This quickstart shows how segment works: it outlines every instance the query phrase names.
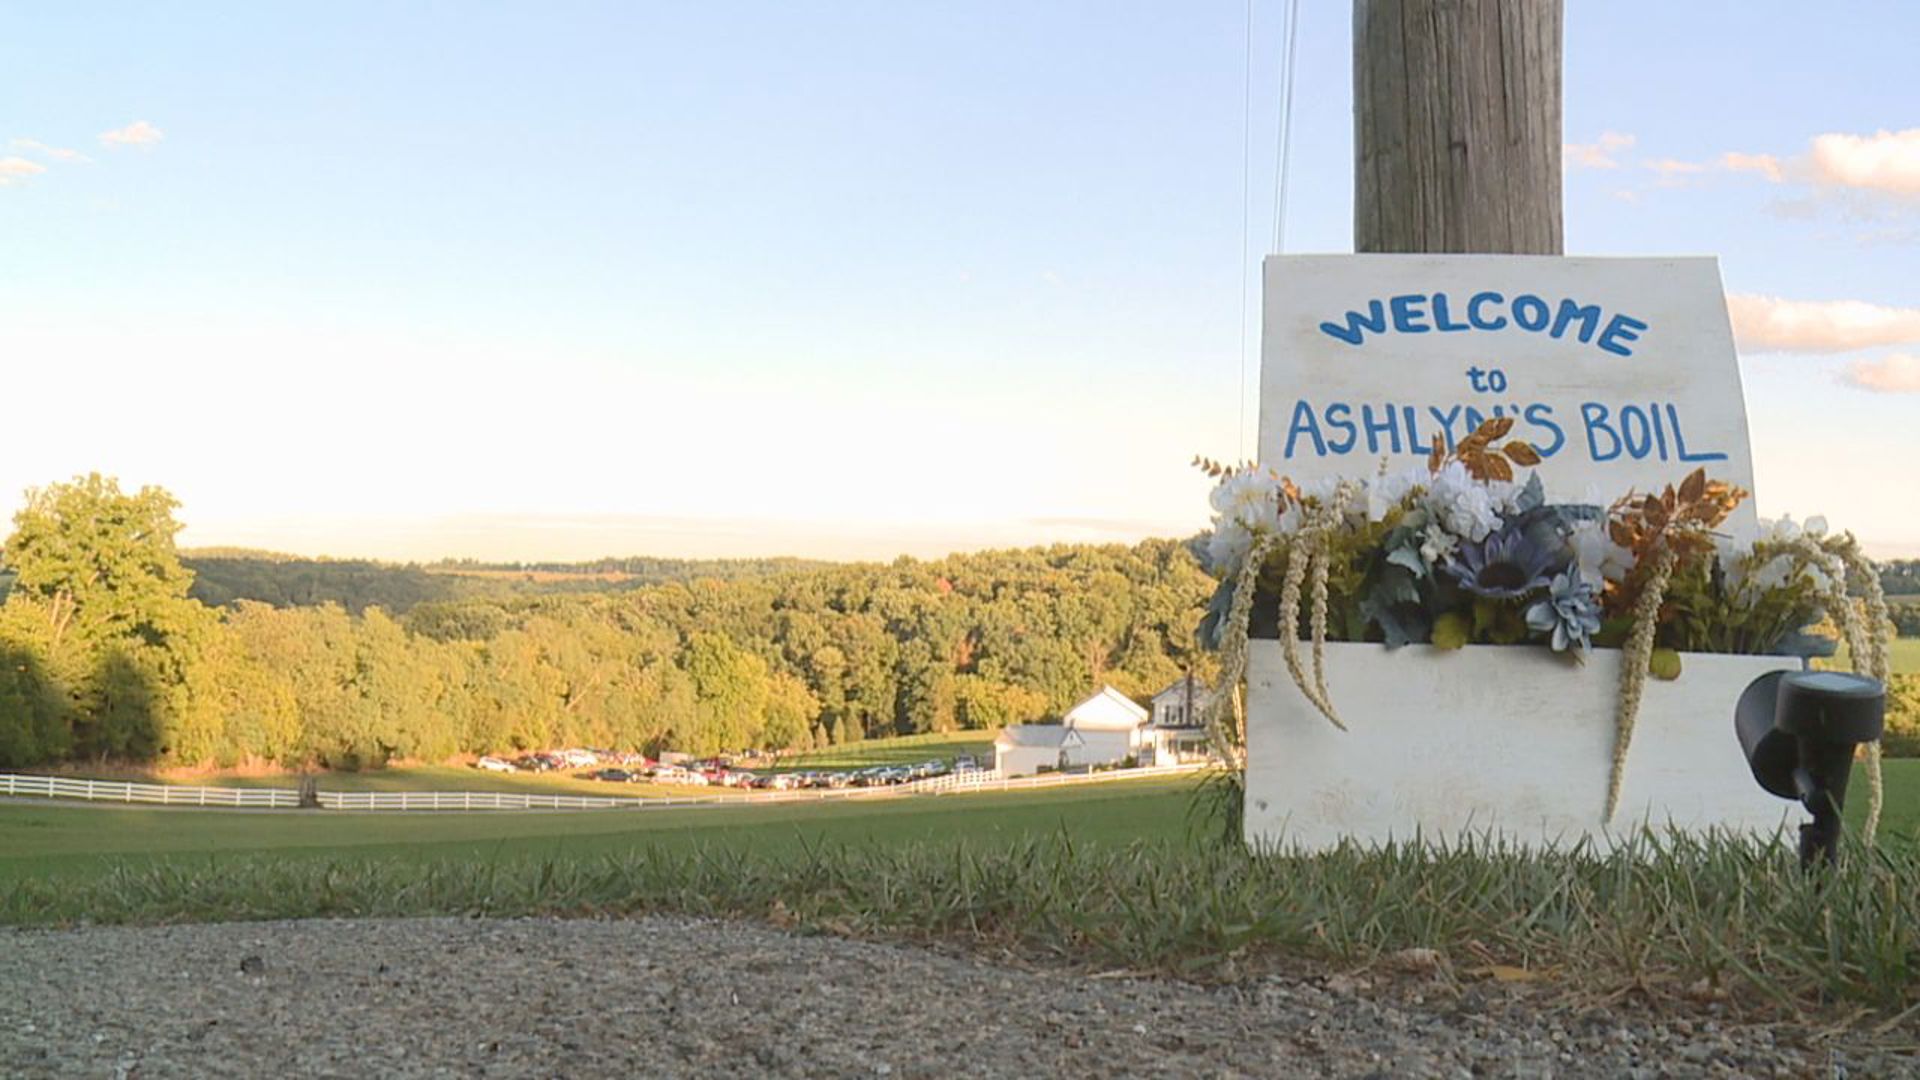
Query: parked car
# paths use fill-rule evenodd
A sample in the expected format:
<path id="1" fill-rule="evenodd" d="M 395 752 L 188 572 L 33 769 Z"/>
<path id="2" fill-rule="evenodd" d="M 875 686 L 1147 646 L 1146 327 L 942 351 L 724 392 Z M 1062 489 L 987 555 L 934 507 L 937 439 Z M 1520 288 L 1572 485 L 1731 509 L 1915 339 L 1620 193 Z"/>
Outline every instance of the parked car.
<path id="1" fill-rule="evenodd" d="M 612 782 L 619 782 L 623 783 L 633 781 L 634 775 L 625 769 L 615 768 L 605 768 L 591 774 L 592 778 Z"/>
<path id="2" fill-rule="evenodd" d="M 973 755 L 960 755 L 955 758 L 953 764 L 953 771 L 959 771 L 976 770 L 982 767 L 979 762 Z"/>
<path id="3" fill-rule="evenodd" d="M 474 767 L 485 771 L 504 773 L 512 773 L 517 771 L 513 764 L 500 758 L 489 756 L 484 756 L 475 762 Z"/>

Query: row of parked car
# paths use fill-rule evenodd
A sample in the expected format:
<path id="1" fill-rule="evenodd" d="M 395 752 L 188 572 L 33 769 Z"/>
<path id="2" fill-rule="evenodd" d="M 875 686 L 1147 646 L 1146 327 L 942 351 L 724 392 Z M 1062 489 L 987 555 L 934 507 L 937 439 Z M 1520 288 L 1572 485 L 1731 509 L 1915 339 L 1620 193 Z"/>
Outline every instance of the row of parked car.
<path id="1" fill-rule="evenodd" d="M 768 790 L 833 789 L 891 786 L 981 767 L 975 758 L 964 755 L 952 761 L 933 759 L 915 764 L 882 765 L 853 770 L 821 770 L 757 772 L 732 767 L 726 759 L 711 759 L 674 763 L 657 761 L 638 754 L 580 750 L 563 750 L 524 755 L 513 760 L 490 756 L 477 760 L 477 769 L 504 773 L 541 772 L 601 766 L 576 776 L 612 783 L 652 783 L 695 786 L 714 786 Z"/>

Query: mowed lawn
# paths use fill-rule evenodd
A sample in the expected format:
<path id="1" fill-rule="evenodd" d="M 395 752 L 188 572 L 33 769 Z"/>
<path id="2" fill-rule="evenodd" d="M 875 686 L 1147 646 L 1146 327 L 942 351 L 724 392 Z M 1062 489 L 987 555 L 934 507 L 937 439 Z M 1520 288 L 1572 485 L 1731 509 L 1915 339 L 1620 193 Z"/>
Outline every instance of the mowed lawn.
<path id="1" fill-rule="evenodd" d="M 492 860 L 528 856 L 591 859 L 646 847 L 799 856 L 819 845 L 899 846 L 964 840 L 977 844 L 1037 836 L 1064 836 L 1090 844 L 1114 845 L 1187 836 L 1194 777 L 1104 782 L 1071 788 L 830 802 L 575 812 L 368 813 L 206 810 L 38 805 L 23 801 L 0 805 L 0 886 L 23 877 L 98 873 L 126 863 L 164 862 L 203 867 L 229 859 L 262 857 L 433 860 Z"/>
<path id="2" fill-rule="evenodd" d="M 981 765 L 992 766 L 995 730 L 923 734 L 851 743 L 782 758 L 776 771 L 856 769 L 879 765 L 910 765 L 936 759 L 948 761 L 963 755 L 974 757 Z"/>
<path id="3" fill-rule="evenodd" d="M 824 844 L 883 849 L 961 841 L 976 845 L 1038 837 L 1064 837 L 1083 844 L 1121 846 L 1134 841 L 1182 840 L 1209 826 L 1196 821 L 1193 777 L 1120 781 L 1035 791 L 890 798 L 863 801 L 570 812 L 370 813 L 205 810 L 39 805 L 26 801 L 0 805 L 0 889 L 11 878 L 101 874 L 117 865 L 163 863 L 207 867 L 228 859 L 268 857 L 428 861 L 508 859 L 529 856 L 586 860 L 648 848 L 750 855 L 796 855 Z M 1887 797 L 1882 833 L 1896 844 L 1920 841 L 1920 759 L 1885 762 Z M 1857 828 L 1867 803 L 1866 779 L 1856 771 L 1846 810 Z"/>
<path id="4" fill-rule="evenodd" d="M 1920 637 L 1897 637 L 1890 642 L 1889 665 L 1891 674 L 1920 675 Z M 1851 670 L 1848 650 L 1843 646 L 1836 655 L 1822 665 L 1844 670 Z"/>

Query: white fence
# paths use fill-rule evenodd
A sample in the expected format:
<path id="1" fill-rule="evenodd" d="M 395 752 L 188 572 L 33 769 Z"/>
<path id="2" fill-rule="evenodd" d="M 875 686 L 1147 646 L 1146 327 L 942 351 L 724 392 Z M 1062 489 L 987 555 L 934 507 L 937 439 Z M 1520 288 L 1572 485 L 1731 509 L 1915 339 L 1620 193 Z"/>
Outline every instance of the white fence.
<path id="1" fill-rule="evenodd" d="M 0 774 L 0 796 L 41 796 L 64 799 L 169 805 L 256 808 L 293 808 L 298 806 L 298 792 L 290 789 L 258 788 L 254 789 L 176 786 L 43 776 Z"/>
<path id="2" fill-rule="evenodd" d="M 1197 771 L 1201 765 L 1179 765 L 1078 774 L 1056 774 L 1004 779 L 992 770 L 968 770 L 893 786 L 675 797 L 638 797 L 442 791 L 380 792 L 318 791 L 322 808 L 351 811 L 581 810 L 622 808 L 719 807 L 770 803 L 865 799 L 966 792 L 1022 790 L 1181 774 Z M 299 799 L 296 789 L 194 787 L 0 773 L 0 796 L 36 796 L 83 801 L 233 808 L 297 808 Z"/>

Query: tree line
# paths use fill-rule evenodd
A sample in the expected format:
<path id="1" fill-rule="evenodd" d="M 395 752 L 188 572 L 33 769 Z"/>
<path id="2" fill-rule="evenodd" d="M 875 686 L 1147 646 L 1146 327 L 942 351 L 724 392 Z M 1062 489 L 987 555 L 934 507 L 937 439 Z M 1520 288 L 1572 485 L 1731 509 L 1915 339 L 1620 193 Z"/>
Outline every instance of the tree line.
<path id="1" fill-rule="evenodd" d="M 1054 716 L 1103 681 L 1137 696 L 1153 693 L 1198 662 L 1191 632 L 1214 586 L 1181 541 L 1013 550 L 879 564 L 730 564 L 723 579 L 671 564 L 673 579 L 618 591 L 407 596 L 404 611 L 333 595 L 320 603 L 264 602 L 231 594 L 217 606 L 196 597 L 195 575 L 175 547 L 177 502 L 158 487 L 131 493 L 96 474 L 30 492 L 3 553 L 14 584 L 0 608 L 0 766 L 106 759 L 187 764 L 257 761 L 349 767 L 566 745 L 703 754 L 748 748 L 801 748 L 899 734 L 991 727 Z M 254 585 L 300 561 L 255 560 Z M 334 581 L 387 588 L 365 565 Z M 642 560 L 620 568 L 661 572 L 666 561 Z"/>

